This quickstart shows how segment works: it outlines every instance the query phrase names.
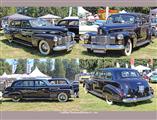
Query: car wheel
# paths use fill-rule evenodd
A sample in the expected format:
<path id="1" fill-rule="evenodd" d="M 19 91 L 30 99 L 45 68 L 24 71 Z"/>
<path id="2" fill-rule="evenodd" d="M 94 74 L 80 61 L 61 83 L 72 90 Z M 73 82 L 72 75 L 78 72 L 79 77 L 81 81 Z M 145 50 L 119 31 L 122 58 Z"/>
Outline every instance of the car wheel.
<path id="1" fill-rule="evenodd" d="M 88 92 L 89 92 L 87 88 L 87 87 L 86 83 L 84 86 L 84 91 L 86 95 Z"/>
<path id="2" fill-rule="evenodd" d="M 48 42 L 44 40 L 41 40 L 39 43 L 39 50 L 42 55 L 47 55 L 51 53 L 51 48 Z"/>
<path id="3" fill-rule="evenodd" d="M 130 56 L 132 52 L 133 46 L 132 48 L 133 44 L 132 46 L 132 42 L 129 38 L 128 40 L 123 51 L 123 54 L 126 56 Z"/>
<path id="4" fill-rule="evenodd" d="M 21 96 L 19 95 L 13 95 L 12 97 L 12 101 L 15 102 L 19 102 L 21 100 Z"/>
<path id="5" fill-rule="evenodd" d="M 68 97 L 66 93 L 60 93 L 58 96 L 58 101 L 61 102 L 67 102 L 68 101 Z"/>
<path id="6" fill-rule="evenodd" d="M 106 95 L 106 100 L 107 104 L 112 105 L 113 104 L 113 100 L 111 99 L 107 96 Z"/>
<path id="7" fill-rule="evenodd" d="M 11 39 L 9 39 L 8 42 L 11 43 L 14 41 Z"/>
<path id="8" fill-rule="evenodd" d="M 87 51 L 90 53 L 94 52 L 90 49 L 88 48 L 87 48 Z"/>

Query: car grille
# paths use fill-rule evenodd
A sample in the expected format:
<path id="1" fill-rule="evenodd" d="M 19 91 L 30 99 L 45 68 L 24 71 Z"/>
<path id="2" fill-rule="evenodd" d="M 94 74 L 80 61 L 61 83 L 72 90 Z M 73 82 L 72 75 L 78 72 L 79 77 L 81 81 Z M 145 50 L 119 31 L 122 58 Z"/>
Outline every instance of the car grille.
<path id="1" fill-rule="evenodd" d="M 95 36 L 91 38 L 91 43 L 94 44 L 99 45 L 103 45 L 107 44 L 108 40 L 108 37 L 104 36 Z"/>
<path id="2" fill-rule="evenodd" d="M 58 45 L 65 45 L 69 42 L 73 41 L 73 40 L 72 36 L 66 36 L 64 37 L 60 40 L 58 41 Z"/>

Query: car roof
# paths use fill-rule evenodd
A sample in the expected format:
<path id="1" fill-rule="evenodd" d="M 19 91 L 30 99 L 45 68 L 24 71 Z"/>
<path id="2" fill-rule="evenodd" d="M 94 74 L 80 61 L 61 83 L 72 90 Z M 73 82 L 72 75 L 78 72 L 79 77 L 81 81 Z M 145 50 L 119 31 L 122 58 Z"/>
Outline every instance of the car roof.
<path id="1" fill-rule="evenodd" d="M 57 79 L 67 80 L 67 78 L 52 78 L 47 80 L 59 80 Z"/>
<path id="2" fill-rule="evenodd" d="M 73 17 L 66 17 L 62 20 L 79 20 L 79 17 L 75 16 L 71 16 Z"/>
<path id="3" fill-rule="evenodd" d="M 126 71 L 131 70 L 136 71 L 136 70 L 129 68 L 102 68 L 97 70 L 105 71 L 109 71 L 113 72 L 120 71 Z"/>

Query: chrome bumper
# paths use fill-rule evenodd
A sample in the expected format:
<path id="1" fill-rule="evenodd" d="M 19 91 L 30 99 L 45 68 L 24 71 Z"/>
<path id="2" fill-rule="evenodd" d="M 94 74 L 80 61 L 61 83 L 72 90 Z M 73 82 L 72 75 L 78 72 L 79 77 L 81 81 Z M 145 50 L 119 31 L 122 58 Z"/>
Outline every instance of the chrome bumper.
<path id="1" fill-rule="evenodd" d="M 100 45 L 86 44 L 81 45 L 86 48 L 88 48 L 92 50 L 106 50 L 104 51 L 109 50 L 120 50 L 124 49 L 124 45 Z"/>
<path id="2" fill-rule="evenodd" d="M 59 51 L 64 50 L 70 51 L 72 48 L 76 43 L 75 41 L 70 41 L 72 42 L 68 42 L 66 45 L 62 45 L 56 46 L 52 49 L 55 51 Z"/>
<path id="3" fill-rule="evenodd" d="M 129 103 L 143 101 L 148 100 L 154 97 L 152 96 L 154 95 L 150 95 L 150 96 L 139 98 L 128 98 L 121 100 L 125 103 Z"/>

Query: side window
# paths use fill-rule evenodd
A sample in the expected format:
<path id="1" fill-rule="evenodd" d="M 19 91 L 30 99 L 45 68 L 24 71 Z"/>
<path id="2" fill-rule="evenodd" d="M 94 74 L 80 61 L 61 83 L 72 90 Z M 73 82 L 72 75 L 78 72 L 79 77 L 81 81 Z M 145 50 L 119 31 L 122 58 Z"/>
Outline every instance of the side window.
<path id="1" fill-rule="evenodd" d="M 21 26 L 21 21 L 14 21 L 14 27 L 20 28 Z"/>
<path id="2" fill-rule="evenodd" d="M 105 72 L 105 80 L 112 80 L 112 73 L 110 72 Z"/>
<path id="3" fill-rule="evenodd" d="M 61 21 L 57 24 L 63 26 L 67 25 L 67 21 Z"/>
<path id="4" fill-rule="evenodd" d="M 64 84 L 64 85 L 68 84 L 66 80 L 58 80 L 58 84 Z"/>
<path id="5" fill-rule="evenodd" d="M 38 87 L 42 86 L 46 86 L 46 83 L 40 80 L 39 81 L 35 81 L 35 86 Z"/>
<path id="6" fill-rule="evenodd" d="M 23 21 L 22 23 L 22 27 L 25 28 L 30 28 L 31 26 L 29 22 L 30 21 Z"/>
<path id="7" fill-rule="evenodd" d="M 99 71 L 99 78 L 103 78 L 101 79 L 105 78 L 105 74 L 102 70 L 100 73 Z"/>
<path id="8" fill-rule="evenodd" d="M 97 79 L 99 76 L 99 71 L 96 71 L 94 74 L 94 75 Z"/>
<path id="9" fill-rule="evenodd" d="M 33 87 L 34 85 L 34 81 L 18 81 L 20 82 L 16 82 L 14 85 L 14 87 Z"/>
<path id="10" fill-rule="evenodd" d="M 79 25 L 79 21 L 75 21 L 77 20 L 73 21 L 69 21 L 69 26 L 78 26 Z"/>

